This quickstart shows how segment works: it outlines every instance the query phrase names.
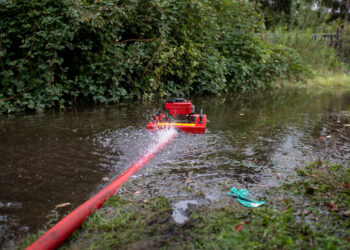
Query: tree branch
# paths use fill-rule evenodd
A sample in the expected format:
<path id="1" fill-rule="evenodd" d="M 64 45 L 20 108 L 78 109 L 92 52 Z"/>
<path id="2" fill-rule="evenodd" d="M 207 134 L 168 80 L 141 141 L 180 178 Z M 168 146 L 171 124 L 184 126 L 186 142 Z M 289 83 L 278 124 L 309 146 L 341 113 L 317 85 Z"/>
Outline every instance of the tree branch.
<path id="1" fill-rule="evenodd" d="M 9 101 L 9 100 L 13 99 L 18 96 L 28 92 L 34 89 L 34 87 L 27 89 L 10 97 L 6 99 L 5 100 L 5 101 Z"/>
<path id="2" fill-rule="evenodd" d="M 128 39 L 118 42 L 120 43 L 135 42 L 148 42 L 154 40 L 154 38 L 143 39 L 139 38 L 140 39 Z"/>

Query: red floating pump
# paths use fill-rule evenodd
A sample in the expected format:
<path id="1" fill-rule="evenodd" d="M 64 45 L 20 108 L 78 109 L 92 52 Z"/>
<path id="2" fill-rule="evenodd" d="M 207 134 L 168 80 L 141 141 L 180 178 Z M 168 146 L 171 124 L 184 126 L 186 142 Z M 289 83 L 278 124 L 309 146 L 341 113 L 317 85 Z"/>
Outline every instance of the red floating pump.
<path id="1" fill-rule="evenodd" d="M 175 98 L 177 99 L 167 100 L 165 103 L 164 107 L 167 111 L 167 113 L 161 112 L 160 110 L 155 114 L 153 115 L 153 119 L 147 124 L 146 129 L 151 130 L 168 128 L 169 127 L 174 127 L 184 132 L 189 133 L 205 133 L 206 127 L 206 116 L 201 109 L 200 114 L 194 114 L 195 110 L 194 105 L 189 101 L 183 98 Z"/>
<path id="2" fill-rule="evenodd" d="M 177 99 L 165 101 L 167 102 L 165 104 L 164 106 L 166 110 L 167 109 L 170 115 L 173 115 L 174 117 L 178 115 L 186 115 L 193 114 L 194 112 L 194 107 L 191 102 L 186 100 L 183 98 L 175 98 Z"/>

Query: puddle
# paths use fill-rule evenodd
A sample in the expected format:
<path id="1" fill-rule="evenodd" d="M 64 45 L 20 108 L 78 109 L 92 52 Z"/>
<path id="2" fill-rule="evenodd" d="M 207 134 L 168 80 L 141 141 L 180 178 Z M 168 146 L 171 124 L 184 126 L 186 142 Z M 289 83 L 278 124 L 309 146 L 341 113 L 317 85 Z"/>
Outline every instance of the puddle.
<path id="1" fill-rule="evenodd" d="M 183 200 L 177 202 L 172 205 L 173 210 L 172 215 L 173 220 L 174 218 L 175 223 L 180 225 L 184 224 L 189 220 L 188 213 L 189 206 L 194 205 L 198 205 L 199 203 L 195 200 Z"/>

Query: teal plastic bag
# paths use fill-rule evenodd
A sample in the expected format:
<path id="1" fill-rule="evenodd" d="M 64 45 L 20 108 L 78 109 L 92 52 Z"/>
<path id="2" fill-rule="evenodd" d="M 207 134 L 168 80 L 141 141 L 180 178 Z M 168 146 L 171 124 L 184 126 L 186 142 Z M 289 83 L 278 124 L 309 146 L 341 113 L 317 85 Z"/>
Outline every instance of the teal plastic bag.
<path id="1" fill-rule="evenodd" d="M 248 198 L 246 197 L 250 195 L 249 191 L 246 189 L 242 189 L 238 190 L 236 187 L 232 187 L 231 192 L 226 193 L 230 196 L 237 198 L 237 201 L 243 205 L 247 207 L 253 208 L 258 207 L 264 204 L 266 203 L 263 201 L 255 201 Z"/>

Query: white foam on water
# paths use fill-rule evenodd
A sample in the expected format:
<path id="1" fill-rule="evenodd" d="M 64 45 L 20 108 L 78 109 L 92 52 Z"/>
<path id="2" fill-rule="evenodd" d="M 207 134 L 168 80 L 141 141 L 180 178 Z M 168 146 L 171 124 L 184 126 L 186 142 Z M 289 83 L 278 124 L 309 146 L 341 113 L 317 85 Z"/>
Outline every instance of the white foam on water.
<path id="1" fill-rule="evenodd" d="M 157 131 L 156 135 L 157 135 L 158 138 L 155 145 L 153 150 L 155 150 L 156 146 L 159 144 L 164 143 L 170 140 L 177 132 L 177 130 L 175 128 L 171 127 Z"/>
<path id="2" fill-rule="evenodd" d="M 133 163 L 140 159 L 143 155 L 155 152 L 159 145 L 167 142 L 174 137 L 177 132 L 176 128 L 170 127 L 165 129 L 154 131 L 148 131 L 143 128 L 127 127 L 129 128 L 120 129 L 112 131 L 110 130 L 106 130 L 96 135 L 93 141 L 94 145 L 96 145 L 96 150 L 92 153 L 97 156 L 102 156 L 101 159 L 100 166 L 104 168 L 108 168 L 112 170 L 111 176 L 122 173 L 124 171 Z"/>

